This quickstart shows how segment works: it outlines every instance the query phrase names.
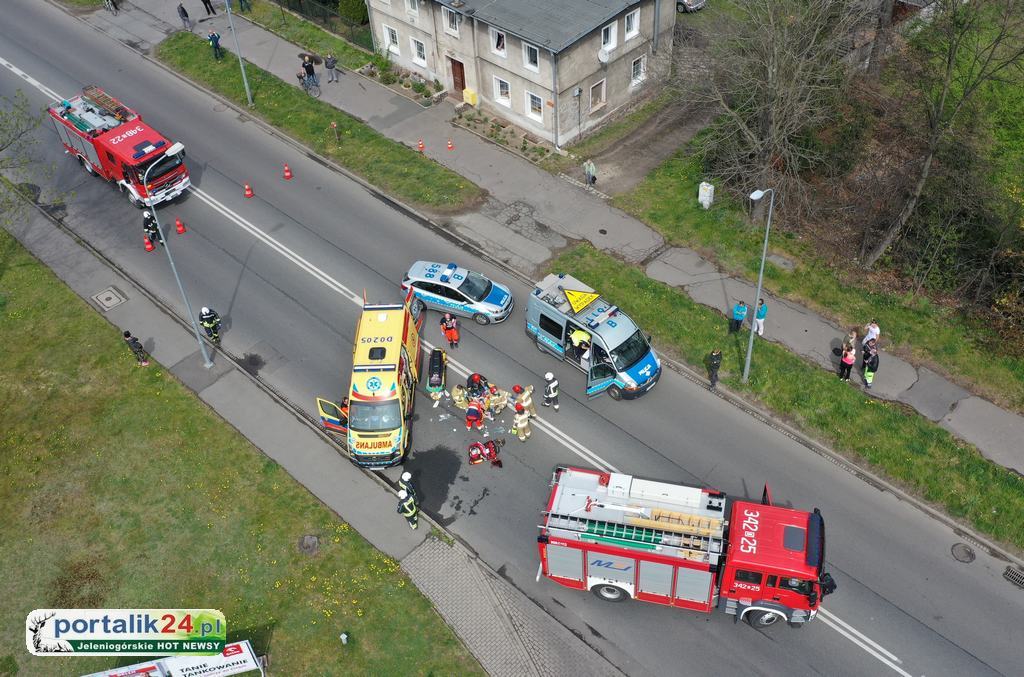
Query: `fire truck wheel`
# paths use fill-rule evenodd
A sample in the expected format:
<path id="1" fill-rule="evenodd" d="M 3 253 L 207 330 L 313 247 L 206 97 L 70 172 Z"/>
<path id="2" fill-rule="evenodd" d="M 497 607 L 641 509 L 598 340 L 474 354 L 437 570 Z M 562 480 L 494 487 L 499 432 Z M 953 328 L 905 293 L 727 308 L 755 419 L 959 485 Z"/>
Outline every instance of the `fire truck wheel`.
<path id="1" fill-rule="evenodd" d="M 612 602 L 622 602 L 629 598 L 628 592 L 619 587 L 607 584 L 600 584 L 595 586 L 590 590 L 601 600 Z"/>
<path id="2" fill-rule="evenodd" d="M 489 324 L 490 320 L 487 316 L 479 313 L 473 315 L 473 320 L 479 325 L 484 326 Z"/>
<path id="3" fill-rule="evenodd" d="M 744 618 L 753 628 L 767 628 L 775 624 L 784 619 L 778 614 L 773 612 L 761 610 L 753 610 L 746 614 Z"/>
<path id="4" fill-rule="evenodd" d="M 146 207 L 142 200 L 138 198 L 130 191 L 126 191 L 128 200 L 131 205 L 139 209 Z"/>
<path id="5" fill-rule="evenodd" d="M 90 163 L 80 156 L 78 156 L 78 160 L 80 164 L 86 173 L 94 176 L 95 172 Z"/>

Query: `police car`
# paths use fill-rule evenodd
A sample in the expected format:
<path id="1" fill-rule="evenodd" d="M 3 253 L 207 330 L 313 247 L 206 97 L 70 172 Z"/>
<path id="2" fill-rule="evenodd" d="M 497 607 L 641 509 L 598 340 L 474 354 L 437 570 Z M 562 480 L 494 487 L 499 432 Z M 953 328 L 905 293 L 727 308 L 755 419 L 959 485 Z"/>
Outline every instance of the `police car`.
<path id="1" fill-rule="evenodd" d="M 402 290 L 413 289 L 415 296 L 429 307 L 440 311 L 470 317 L 480 325 L 501 322 L 508 318 L 513 308 L 513 299 L 510 289 L 477 273 L 463 268 L 454 263 L 444 264 L 418 260 L 411 266 L 402 283 Z"/>

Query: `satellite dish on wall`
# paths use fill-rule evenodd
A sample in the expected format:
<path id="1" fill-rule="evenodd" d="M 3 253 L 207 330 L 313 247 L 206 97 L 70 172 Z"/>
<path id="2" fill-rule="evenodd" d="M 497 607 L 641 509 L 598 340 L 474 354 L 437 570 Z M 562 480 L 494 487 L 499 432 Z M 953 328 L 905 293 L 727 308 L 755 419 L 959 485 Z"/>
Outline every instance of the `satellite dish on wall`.
<path id="1" fill-rule="evenodd" d="M 598 61 L 603 64 L 608 64 L 610 56 L 609 51 L 602 47 L 599 50 L 597 54 Z"/>

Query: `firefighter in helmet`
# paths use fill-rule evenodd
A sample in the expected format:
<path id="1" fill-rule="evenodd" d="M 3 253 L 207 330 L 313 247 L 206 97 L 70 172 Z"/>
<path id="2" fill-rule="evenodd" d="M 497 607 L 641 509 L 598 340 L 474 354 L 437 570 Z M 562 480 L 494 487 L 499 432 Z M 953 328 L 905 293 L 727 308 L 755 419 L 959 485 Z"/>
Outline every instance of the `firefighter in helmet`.
<path id="1" fill-rule="evenodd" d="M 220 344 L 220 338 L 221 318 L 217 312 L 208 307 L 203 307 L 199 316 L 200 321 L 208 337 L 216 344 Z"/>
<path id="2" fill-rule="evenodd" d="M 405 517 L 411 529 L 418 529 L 418 518 L 419 508 L 417 503 L 415 497 L 410 495 L 405 489 L 398 492 L 399 503 L 397 512 Z"/>
<path id="3" fill-rule="evenodd" d="M 525 407 L 520 403 L 515 404 L 515 410 L 513 422 L 514 431 L 521 442 L 525 442 L 531 435 L 530 420 L 530 415 L 526 412 Z"/>
<path id="4" fill-rule="evenodd" d="M 517 384 L 513 386 L 513 391 L 516 396 L 516 403 L 522 405 L 530 417 L 536 417 L 536 409 L 532 397 L 534 390 L 534 386 L 530 385 L 524 386 Z"/>
<path id="5" fill-rule="evenodd" d="M 157 224 L 155 216 L 151 210 L 146 210 L 143 215 L 143 225 L 144 233 L 151 243 L 164 245 L 164 242 Z"/>
<path id="6" fill-rule="evenodd" d="M 489 386 L 487 379 L 478 373 L 472 373 L 467 379 L 467 383 L 466 387 L 470 398 L 481 398 L 488 392 Z"/>

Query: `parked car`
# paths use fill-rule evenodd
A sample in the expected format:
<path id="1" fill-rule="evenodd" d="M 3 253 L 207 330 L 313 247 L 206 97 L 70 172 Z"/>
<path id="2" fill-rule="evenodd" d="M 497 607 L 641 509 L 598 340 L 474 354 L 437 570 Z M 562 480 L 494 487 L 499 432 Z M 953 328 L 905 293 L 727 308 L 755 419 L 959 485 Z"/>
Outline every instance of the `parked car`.
<path id="1" fill-rule="evenodd" d="M 501 322 L 507 319 L 513 308 L 512 292 L 505 286 L 493 281 L 479 273 L 460 267 L 456 263 L 443 264 L 426 261 L 417 261 L 411 266 L 402 283 L 402 289 L 407 291 L 411 285 L 416 297 L 428 307 L 441 311 L 473 318 L 476 323 L 484 325 Z"/>
<path id="2" fill-rule="evenodd" d="M 676 4 L 677 12 L 684 12 L 688 13 L 697 11 L 704 8 L 707 4 L 707 0 L 677 0 Z"/>

